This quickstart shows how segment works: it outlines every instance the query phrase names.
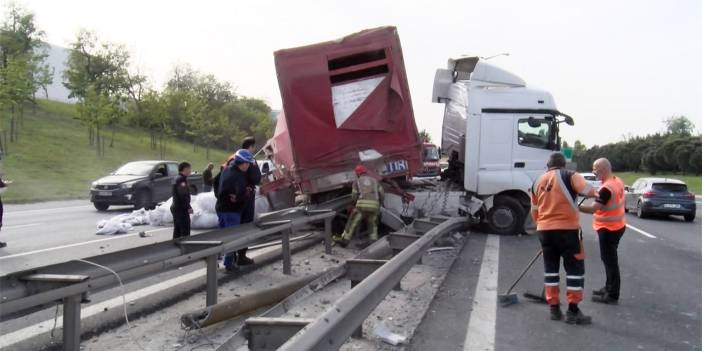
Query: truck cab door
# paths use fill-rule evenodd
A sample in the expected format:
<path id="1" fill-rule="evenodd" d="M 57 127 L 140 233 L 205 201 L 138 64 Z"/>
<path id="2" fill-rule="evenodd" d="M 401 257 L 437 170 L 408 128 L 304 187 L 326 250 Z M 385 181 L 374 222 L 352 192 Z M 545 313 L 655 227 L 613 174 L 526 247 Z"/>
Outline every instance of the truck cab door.
<path id="1" fill-rule="evenodd" d="M 514 138 L 512 142 L 513 148 L 511 167 L 513 174 L 514 186 L 523 190 L 528 190 L 536 179 L 545 172 L 549 155 L 553 152 L 551 138 L 551 134 L 553 126 L 551 121 L 545 119 L 545 115 L 533 115 L 521 114 L 513 116 L 513 122 Z"/>
<path id="2" fill-rule="evenodd" d="M 491 114 L 483 117 L 480 125 L 481 129 L 479 147 L 479 155 L 477 187 L 477 192 L 481 195 L 495 194 L 512 188 L 511 166 L 512 154 L 512 150 L 511 145 L 513 136 L 512 117 L 506 114 Z"/>

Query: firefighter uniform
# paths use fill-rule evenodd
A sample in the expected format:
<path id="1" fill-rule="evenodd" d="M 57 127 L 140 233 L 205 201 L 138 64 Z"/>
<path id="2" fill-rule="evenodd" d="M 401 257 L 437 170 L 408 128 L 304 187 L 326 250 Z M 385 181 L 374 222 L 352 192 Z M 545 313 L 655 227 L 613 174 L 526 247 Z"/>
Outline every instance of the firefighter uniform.
<path id="1" fill-rule="evenodd" d="M 598 233 L 601 259 L 605 267 L 606 277 L 606 282 L 605 287 L 596 293 L 615 301 L 619 299 L 620 287 L 620 275 L 617 250 L 620 241 L 626 228 L 624 201 L 624 183 L 617 177 L 613 176 L 604 181 L 598 193 L 598 197 L 594 200 L 603 206 L 593 214 L 593 228 Z"/>
<path id="2" fill-rule="evenodd" d="M 551 168 L 534 183 L 531 197 L 532 215 L 537 227 L 543 251 L 545 296 L 548 303 L 553 309 L 557 309 L 559 305 L 560 262 L 561 256 L 566 273 L 567 299 L 569 305 L 569 312 L 580 313 L 576 305 L 582 301 L 585 274 L 584 253 L 579 222 L 579 213 L 576 202 L 577 194 L 588 195 L 592 192 L 592 188 L 587 182 L 582 175 L 559 168 Z M 561 319 L 560 309 L 556 311 L 552 310 L 552 319 Z"/>
<path id="3" fill-rule="evenodd" d="M 365 220 L 370 231 L 370 240 L 374 241 L 378 239 L 378 230 L 377 223 L 381 204 L 384 198 L 384 194 L 383 189 L 377 180 L 367 175 L 367 169 L 363 166 L 357 166 L 356 171 L 358 178 L 352 185 L 352 197 L 355 202 L 354 208 L 351 212 L 344 231 L 342 235 L 335 237 L 335 241 L 342 243 L 343 246 L 351 240 L 361 220 Z"/>

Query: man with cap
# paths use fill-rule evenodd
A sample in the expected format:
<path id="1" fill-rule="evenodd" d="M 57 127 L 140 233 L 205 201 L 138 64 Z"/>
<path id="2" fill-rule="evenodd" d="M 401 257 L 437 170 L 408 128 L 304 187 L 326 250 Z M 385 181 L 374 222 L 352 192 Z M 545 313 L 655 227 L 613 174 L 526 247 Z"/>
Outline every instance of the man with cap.
<path id="1" fill-rule="evenodd" d="M 249 199 L 254 194 L 249 190 L 246 172 L 254 162 L 254 158 L 250 151 L 243 149 L 239 149 L 234 155 L 231 161 L 223 169 L 218 176 L 218 184 L 216 187 L 215 195 L 217 199 L 216 208 L 220 228 L 235 226 L 240 224 L 242 213 Z M 224 265 L 227 270 L 234 269 L 234 264 L 235 254 L 230 253 L 225 256 Z M 239 250 L 240 254 L 244 255 L 246 251 Z"/>
<path id="2" fill-rule="evenodd" d="M 253 162 L 246 172 L 247 186 L 247 191 L 250 192 L 251 196 L 247 197 L 241 216 L 241 224 L 253 222 L 255 213 L 256 188 L 261 182 L 262 175 L 259 167 L 254 157 L 252 155 Z M 253 259 L 246 256 L 247 249 L 243 249 L 238 252 L 237 259 L 237 266 L 249 265 L 254 263 Z M 255 154 L 255 138 L 250 136 L 245 138 L 242 143 L 242 150 L 246 150 L 253 155 Z"/>
<path id="3" fill-rule="evenodd" d="M 559 274 L 561 258 L 566 272 L 566 280 L 568 309 L 565 318 L 566 323 L 572 324 L 583 325 L 591 323 L 591 317 L 583 314 L 578 305 L 582 301 L 585 275 L 584 253 L 580 228 L 579 215 L 576 200 L 578 194 L 589 197 L 594 196 L 595 191 L 587 182 L 582 175 L 564 169 L 567 163 L 562 153 L 552 153 L 549 158 L 547 165 L 548 169 L 534 184 L 531 191 L 531 214 L 536 224 L 543 252 L 545 297 L 550 307 L 550 319 L 555 320 L 563 320 L 563 315 L 560 308 L 559 293 L 560 274 Z"/>
<path id="4" fill-rule="evenodd" d="M 368 171 L 364 165 L 359 165 L 354 169 L 358 179 L 352 183 L 352 198 L 355 203 L 354 209 L 351 212 L 345 229 L 342 235 L 333 236 L 333 240 L 343 247 L 346 247 L 352 238 L 361 220 L 365 218 L 370 234 L 370 240 L 374 241 L 378 240 L 378 232 L 377 223 L 380 207 L 384 199 L 384 192 L 382 187 L 376 179 L 368 175 Z"/>

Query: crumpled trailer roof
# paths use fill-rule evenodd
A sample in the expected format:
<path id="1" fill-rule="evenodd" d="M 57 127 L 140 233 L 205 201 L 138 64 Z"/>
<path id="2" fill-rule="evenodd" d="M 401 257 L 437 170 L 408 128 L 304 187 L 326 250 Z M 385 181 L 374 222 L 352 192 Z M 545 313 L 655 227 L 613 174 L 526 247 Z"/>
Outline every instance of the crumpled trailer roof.
<path id="1" fill-rule="evenodd" d="M 274 151 L 274 160 L 295 183 L 299 184 L 304 193 L 314 193 L 332 188 L 343 182 L 341 176 L 329 181 L 329 175 L 351 170 L 359 161 L 359 152 L 372 149 L 381 154 L 386 166 L 375 169 L 385 177 L 396 177 L 398 172 L 409 176 L 421 167 L 421 144 L 415 123 L 399 37 L 395 27 L 381 27 L 362 31 L 337 40 L 301 47 L 275 51 L 275 62 L 283 104 L 283 112 L 279 115 L 274 137 L 269 143 Z M 323 184 L 314 181 L 327 176 Z"/>

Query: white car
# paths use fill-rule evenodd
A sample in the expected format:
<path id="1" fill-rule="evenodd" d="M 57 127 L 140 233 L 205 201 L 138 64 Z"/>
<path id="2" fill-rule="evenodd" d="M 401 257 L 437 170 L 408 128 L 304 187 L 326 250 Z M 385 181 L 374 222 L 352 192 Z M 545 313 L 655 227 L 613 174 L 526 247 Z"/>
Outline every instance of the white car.
<path id="1" fill-rule="evenodd" d="M 601 181 L 597 179 L 596 175 L 593 173 L 581 173 L 581 174 L 586 180 L 590 185 L 596 189 L 600 188 L 602 186 L 602 182 Z"/>

